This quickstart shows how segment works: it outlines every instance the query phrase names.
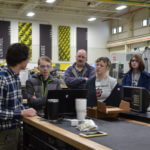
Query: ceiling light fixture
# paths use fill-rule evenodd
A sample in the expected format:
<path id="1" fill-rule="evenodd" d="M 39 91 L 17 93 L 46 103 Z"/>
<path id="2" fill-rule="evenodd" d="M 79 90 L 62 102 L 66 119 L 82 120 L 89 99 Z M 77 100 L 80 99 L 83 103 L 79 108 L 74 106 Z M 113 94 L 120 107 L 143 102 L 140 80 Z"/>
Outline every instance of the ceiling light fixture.
<path id="1" fill-rule="evenodd" d="M 46 0 L 46 3 L 53 3 L 57 0 Z"/>
<path id="2" fill-rule="evenodd" d="M 117 6 L 116 10 L 122 10 L 128 7 L 125 5 L 123 5 L 118 7 Z"/>
<path id="3" fill-rule="evenodd" d="M 91 22 L 96 20 L 96 17 L 92 17 L 87 20 Z"/>
<path id="4" fill-rule="evenodd" d="M 32 17 L 36 14 L 33 12 L 28 12 L 26 15 L 26 16 L 31 17 Z"/>

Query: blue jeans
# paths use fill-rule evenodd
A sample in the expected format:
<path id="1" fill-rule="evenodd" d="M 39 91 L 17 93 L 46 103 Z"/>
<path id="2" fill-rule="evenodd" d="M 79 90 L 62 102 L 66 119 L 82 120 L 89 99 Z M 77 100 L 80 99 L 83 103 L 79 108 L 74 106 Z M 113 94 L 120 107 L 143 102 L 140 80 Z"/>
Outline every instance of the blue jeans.
<path id="1" fill-rule="evenodd" d="M 7 129 L 9 130 L 0 131 L 0 150 L 17 150 L 19 138 L 20 133 L 20 129 L 18 128 L 16 129 Z"/>

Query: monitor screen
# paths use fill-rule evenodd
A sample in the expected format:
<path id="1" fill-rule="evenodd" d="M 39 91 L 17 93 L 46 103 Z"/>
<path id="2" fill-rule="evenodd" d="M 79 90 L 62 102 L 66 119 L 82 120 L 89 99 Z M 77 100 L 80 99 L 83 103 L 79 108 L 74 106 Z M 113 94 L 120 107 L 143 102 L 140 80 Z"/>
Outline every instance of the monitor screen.
<path id="1" fill-rule="evenodd" d="M 72 115 L 76 115 L 75 110 L 75 99 L 80 98 L 86 98 L 87 96 L 87 90 L 85 89 L 64 89 L 60 90 L 49 90 L 47 96 L 47 100 L 50 99 L 59 99 L 59 116 Z M 47 108 L 46 106 L 45 113 L 45 117 L 47 117 Z M 46 104 L 47 106 L 47 103 Z"/>
<path id="2" fill-rule="evenodd" d="M 131 110 L 139 112 L 146 112 L 149 105 L 150 100 L 149 91 L 144 88 L 140 87 L 124 86 L 122 90 L 122 99 L 127 101 L 131 104 L 130 105 Z"/>
<path id="3" fill-rule="evenodd" d="M 104 102 L 107 106 L 110 106 L 119 107 L 121 100 L 121 93 L 122 87 L 118 84 L 116 84 L 116 85 L 111 92 L 109 96 L 108 96 Z"/>
<path id="4" fill-rule="evenodd" d="M 121 100 L 121 86 L 118 84 L 116 84 L 116 85 L 111 92 L 109 96 L 105 99 L 104 103 L 108 106 L 110 106 L 119 107 Z M 87 103 L 88 107 L 93 107 L 97 106 L 97 101 L 96 94 L 97 93 L 91 95 L 91 93 L 88 93 L 87 99 L 88 99 Z M 93 90 L 95 90 L 94 88 Z M 94 93 L 94 91 L 92 92 Z"/>

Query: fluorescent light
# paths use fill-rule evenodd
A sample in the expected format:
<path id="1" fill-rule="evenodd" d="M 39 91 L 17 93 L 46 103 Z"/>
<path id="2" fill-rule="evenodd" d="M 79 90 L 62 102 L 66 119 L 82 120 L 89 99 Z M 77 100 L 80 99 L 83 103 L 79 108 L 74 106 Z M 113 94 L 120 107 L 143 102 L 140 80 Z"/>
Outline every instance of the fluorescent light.
<path id="1" fill-rule="evenodd" d="M 26 15 L 26 16 L 31 17 L 32 17 L 36 14 L 33 12 L 28 12 Z"/>
<path id="2" fill-rule="evenodd" d="M 53 3 L 57 0 L 46 0 L 46 3 Z"/>
<path id="3" fill-rule="evenodd" d="M 118 7 L 117 6 L 116 10 L 122 10 L 128 7 L 125 5 L 123 5 Z"/>
<path id="4" fill-rule="evenodd" d="M 87 20 L 89 21 L 92 22 L 90 21 L 95 21 L 97 19 L 94 17 L 92 17 Z"/>

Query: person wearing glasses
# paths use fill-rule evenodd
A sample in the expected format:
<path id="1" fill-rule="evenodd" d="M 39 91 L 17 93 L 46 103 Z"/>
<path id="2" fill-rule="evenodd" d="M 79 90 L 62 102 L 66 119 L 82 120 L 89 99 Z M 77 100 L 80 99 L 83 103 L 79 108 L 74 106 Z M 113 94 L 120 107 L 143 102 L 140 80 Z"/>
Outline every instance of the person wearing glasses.
<path id="1" fill-rule="evenodd" d="M 122 82 L 122 86 L 129 86 L 142 87 L 148 89 L 150 89 L 150 75 L 149 73 L 144 71 L 145 67 L 144 63 L 141 56 L 137 54 L 136 54 L 132 55 L 132 56 L 129 62 L 129 66 L 130 70 L 125 74 L 123 79 Z"/>
<path id="2" fill-rule="evenodd" d="M 45 56 L 41 56 L 38 61 L 38 65 L 39 73 L 34 74 L 28 81 L 27 79 L 26 85 L 28 101 L 29 106 L 35 108 L 38 112 L 38 113 L 42 115 L 43 113 L 43 106 L 45 106 L 46 101 L 46 97 L 48 90 L 53 90 L 60 89 L 60 84 L 59 80 L 54 79 L 50 74 L 50 73 L 52 69 L 52 63 L 49 57 Z"/>
<path id="3" fill-rule="evenodd" d="M 84 89 L 85 87 L 86 82 L 87 80 L 95 75 L 95 68 L 91 66 L 86 62 L 87 60 L 87 55 L 86 50 L 82 49 L 81 49 L 77 51 L 76 60 L 76 61 L 72 66 L 68 67 L 66 71 L 65 70 L 65 74 L 64 76 L 65 82 L 68 87 L 68 88 L 75 89 Z"/>

